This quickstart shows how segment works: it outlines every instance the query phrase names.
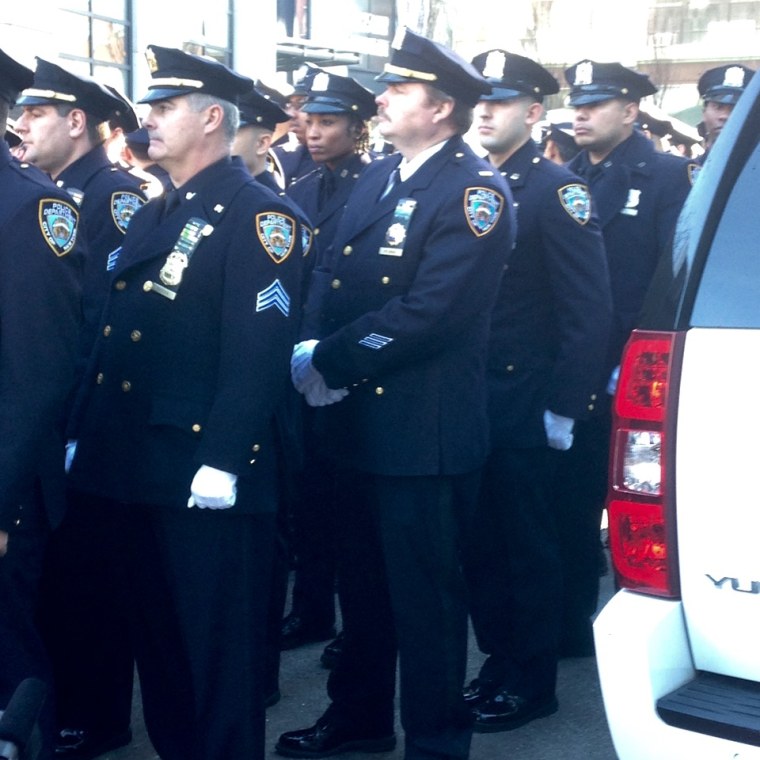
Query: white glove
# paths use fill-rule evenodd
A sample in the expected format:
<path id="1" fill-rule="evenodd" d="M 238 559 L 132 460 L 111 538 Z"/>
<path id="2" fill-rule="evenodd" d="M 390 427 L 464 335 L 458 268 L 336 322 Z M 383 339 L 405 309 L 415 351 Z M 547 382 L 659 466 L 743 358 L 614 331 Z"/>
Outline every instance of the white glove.
<path id="1" fill-rule="evenodd" d="M 65 471 L 68 475 L 75 456 L 77 444 L 77 440 L 70 440 L 66 443 L 65 450 Z"/>
<path id="2" fill-rule="evenodd" d="M 615 394 L 619 378 L 620 371 L 620 367 L 618 364 L 613 370 L 607 384 L 606 391 L 609 395 L 614 396 Z"/>
<path id="3" fill-rule="evenodd" d="M 348 390 L 344 388 L 340 389 L 331 389 L 327 387 L 321 376 L 316 380 L 311 382 L 302 391 L 308 404 L 313 407 L 317 407 L 329 405 L 340 401 L 348 395 Z"/>
<path id="4" fill-rule="evenodd" d="M 320 373 L 313 367 L 312 358 L 314 350 L 319 341 L 312 339 L 298 343 L 294 348 L 291 359 L 291 378 L 294 386 L 298 392 L 304 393 L 306 385 L 317 380 L 322 380 Z"/>
<path id="5" fill-rule="evenodd" d="M 226 472 L 203 464 L 199 469 L 193 479 L 191 486 L 191 495 L 188 501 L 187 507 L 197 506 L 201 508 L 224 509 L 234 506 L 236 499 L 236 487 L 237 475 Z"/>
<path id="6" fill-rule="evenodd" d="M 548 446 L 556 450 L 565 451 L 570 449 L 573 443 L 573 434 L 574 420 L 569 418 L 558 415 L 546 409 L 543 416 L 544 427 L 546 433 Z"/>

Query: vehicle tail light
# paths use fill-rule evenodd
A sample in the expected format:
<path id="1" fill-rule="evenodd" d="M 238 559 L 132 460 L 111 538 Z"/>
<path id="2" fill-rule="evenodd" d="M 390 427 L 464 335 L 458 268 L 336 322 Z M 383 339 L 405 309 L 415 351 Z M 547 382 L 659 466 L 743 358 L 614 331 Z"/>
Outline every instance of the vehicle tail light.
<path id="1" fill-rule="evenodd" d="M 619 586 L 673 599 L 679 595 L 675 542 L 675 525 L 673 511 L 669 509 L 667 437 L 674 428 L 671 417 L 675 410 L 669 408 L 669 393 L 673 380 L 674 354 L 681 349 L 677 333 L 636 331 L 632 333 L 623 355 L 614 406 L 608 507 L 610 546 Z"/>

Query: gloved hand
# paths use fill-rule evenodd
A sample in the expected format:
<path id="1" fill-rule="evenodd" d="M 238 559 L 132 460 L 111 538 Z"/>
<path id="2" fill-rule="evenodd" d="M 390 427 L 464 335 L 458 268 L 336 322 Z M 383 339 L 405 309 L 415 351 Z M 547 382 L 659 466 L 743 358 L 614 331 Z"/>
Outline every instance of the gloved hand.
<path id="1" fill-rule="evenodd" d="M 313 367 L 312 358 L 314 350 L 319 341 L 312 339 L 298 343 L 294 348 L 291 359 L 291 378 L 294 386 L 298 392 L 304 393 L 307 385 L 316 380 L 322 380 L 321 374 Z"/>
<path id="2" fill-rule="evenodd" d="M 76 453 L 77 441 L 75 440 L 70 440 L 66 443 L 65 450 L 65 471 L 68 475 L 72 464 Z"/>
<path id="3" fill-rule="evenodd" d="M 345 388 L 339 389 L 331 389 L 327 387 L 321 376 L 318 379 L 311 382 L 304 388 L 303 393 L 308 404 L 313 407 L 326 406 L 340 401 L 348 395 L 349 391 Z"/>
<path id="4" fill-rule="evenodd" d="M 237 475 L 232 474 L 203 464 L 194 476 L 191 486 L 191 495 L 188 501 L 188 507 L 198 506 L 200 508 L 225 509 L 234 506 L 236 499 L 236 487 Z"/>
<path id="5" fill-rule="evenodd" d="M 617 386 L 619 378 L 620 371 L 620 367 L 618 364 L 613 370 L 607 384 L 606 391 L 609 395 L 614 396 Z"/>
<path id="6" fill-rule="evenodd" d="M 573 443 L 573 434 L 574 420 L 554 413 L 549 410 L 545 410 L 543 417 L 544 426 L 546 434 L 548 446 L 556 450 L 565 451 L 570 449 Z"/>

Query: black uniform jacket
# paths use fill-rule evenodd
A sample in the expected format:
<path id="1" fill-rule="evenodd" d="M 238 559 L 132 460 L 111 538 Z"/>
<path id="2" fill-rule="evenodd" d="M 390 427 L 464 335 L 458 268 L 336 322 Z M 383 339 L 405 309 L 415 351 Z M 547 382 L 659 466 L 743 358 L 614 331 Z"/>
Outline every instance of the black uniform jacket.
<path id="1" fill-rule="evenodd" d="M 56 184 L 67 192 L 81 208 L 82 232 L 87 244 L 87 254 L 85 259 L 83 289 L 83 303 L 85 327 L 84 351 L 88 352 L 91 347 L 108 291 L 109 273 L 107 269 L 108 255 L 121 245 L 132 215 L 145 203 L 146 198 L 139 178 L 116 166 L 109 159 L 103 146 L 97 146 L 66 168 L 56 179 Z"/>
<path id="2" fill-rule="evenodd" d="M 678 216 L 697 172 L 697 165 L 683 158 L 656 151 L 651 141 L 635 131 L 628 139 L 614 149 L 598 167 L 591 167 L 586 151 L 582 151 L 569 165 L 570 169 L 580 175 L 590 186 L 605 241 L 613 300 L 613 325 L 608 363 L 610 369 L 617 365 L 629 333 L 636 325 L 646 292 L 659 259 L 669 246 Z"/>
<path id="3" fill-rule="evenodd" d="M 249 175 L 243 166 L 225 158 L 201 171 L 178 191 L 182 200 L 178 208 L 163 219 L 165 199 L 154 199 L 135 215 L 114 268 L 109 297 L 85 384 L 79 398 L 72 431 L 80 442 L 70 475 L 76 487 L 119 501 L 185 506 L 196 469 L 203 464 L 239 475 L 236 511 L 273 510 L 274 464 L 273 414 L 289 382 L 289 360 L 297 329 L 301 260 L 301 229 L 291 209 Z M 173 266 L 193 239 L 198 243 L 185 268 Z M 173 301 L 165 295 L 177 290 Z"/>
<path id="4" fill-rule="evenodd" d="M 28 505 L 36 484 L 41 487 L 48 520 L 53 527 L 61 521 L 64 510 L 64 442 L 65 402 L 71 390 L 80 324 L 80 301 L 81 251 L 79 247 L 79 212 L 72 200 L 38 170 L 11 158 L 6 142 L 0 141 L 0 531 L 12 530 L 20 516 L 19 505 Z"/>
<path id="5" fill-rule="evenodd" d="M 494 447 L 528 447 L 546 445 L 543 417 L 545 409 L 576 420 L 587 417 L 596 402 L 596 394 L 605 369 L 611 317 L 610 285 L 602 236 L 586 185 L 572 172 L 540 156 L 531 139 L 499 168 L 511 189 L 517 212 L 517 241 L 502 282 L 493 315 L 489 345 L 489 386 L 491 434 Z"/>
<path id="6" fill-rule="evenodd" d="M 350 395 L 330 408 L 328 444 L 343 463 L 363 471 L 389 475 L 452 475 L 470 472 L 481 466 L 488 448 L 485 371 L 488 330 L 493 303 L 515 231 L 511 195 L 501 176 L 469 150 L 460 137 L 452 137 L 409 178 L 380 199 L 400 156 L 371 163 L 363 172 L 348 203 L 334 241 L 330 271 L 311 281 L 321 294 L 320 318 L 323 338 L 314 352 L 314 364 L 331 388 L 349 387 Z"/>

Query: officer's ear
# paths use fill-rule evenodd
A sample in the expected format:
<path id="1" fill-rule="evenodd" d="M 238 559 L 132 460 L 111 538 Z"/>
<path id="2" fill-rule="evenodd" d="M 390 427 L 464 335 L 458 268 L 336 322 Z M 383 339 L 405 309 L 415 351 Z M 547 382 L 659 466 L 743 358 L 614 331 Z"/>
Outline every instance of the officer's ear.
<path id="1" fill-rule="evenodd" d="M 210 133 L 220 128 L 223 123 L 225 118 L 223 109 L 221 105 L 215 103 L 206 108 L 204 114 L 204 130 L 206 133 Z"/>
<path id="2" fill-rule="evenodd" d="M 72 139 L 80 137 L 87 132 L 87 117 L 84 111 L 75 107 L 67 114 L 67 118 L 69 130 L 69 134 Z"/>
<path id="3" fill-rule="evenodd" d="M 629 101 L 624 104 L 624 125 L 633 125 L 637 121 L 639 114 L 639 103 L 635 101 Z"/>

